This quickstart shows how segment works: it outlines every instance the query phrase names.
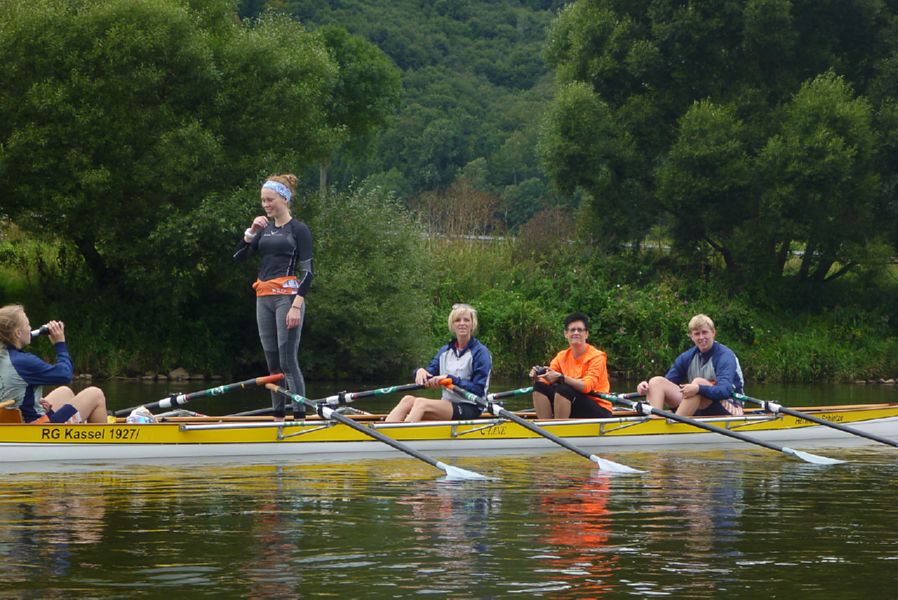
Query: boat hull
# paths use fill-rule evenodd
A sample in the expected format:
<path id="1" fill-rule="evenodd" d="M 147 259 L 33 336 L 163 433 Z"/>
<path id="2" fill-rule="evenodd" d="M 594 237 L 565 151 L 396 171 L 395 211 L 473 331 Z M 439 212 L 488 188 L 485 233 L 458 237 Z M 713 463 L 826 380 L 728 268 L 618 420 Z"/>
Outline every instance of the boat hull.
<path id="1" fill-rule="evenodd" d="M 397 456 L 399 452 L 347 426 L 314 420 L 278 424 L 265 420 L 223 420 L 209 418 L 176 420 L 154 424 L 46 425 L 0 424 L 0 464 L 8 467 L 18 463 L 87 461 L 106 462 L 151 459 L 184 459 L 197 460 L 228 459 L 257 461 L 290 457 L 313 461 L 343 457 L 366 458 Z M 696 448 L 751 445 L 681 423 L 629 415 L 606 419 L 537 422 L 540 426 L 578 446 L 596 452 L 633 449 L 646 450 L 663 447 Z M 555 449 L 559 446 L 514 423 L 495 418 L 469 421 L 407 424 L 362 423 L 419 451 L 456 455 L 471 454 L 488 455 Z M 871 440 L 786 415 L 749 414 L 743 417 L 705 419 L 711 424 L 785 446 L 841 446 L 876 443 Z M 850 426 L 861 431 L 898 441 L 898 404 L 800 409 L 820 418 Z"/>

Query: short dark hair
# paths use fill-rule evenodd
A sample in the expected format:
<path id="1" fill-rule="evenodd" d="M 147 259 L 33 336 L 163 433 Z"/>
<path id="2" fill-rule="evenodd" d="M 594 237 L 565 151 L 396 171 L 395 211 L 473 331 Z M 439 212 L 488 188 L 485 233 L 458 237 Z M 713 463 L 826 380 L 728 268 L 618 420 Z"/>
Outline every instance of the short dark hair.
<path id="1" fill-rule="evenodd" d="M 589 331 L 590 327 L 589 318 L 584 313 L 578 312 L 574 312 L 565 317 L 564 322 L 564 328 L 567 329 L 570 324 L 577 321 L 582 321 L 586 330 Z"/>

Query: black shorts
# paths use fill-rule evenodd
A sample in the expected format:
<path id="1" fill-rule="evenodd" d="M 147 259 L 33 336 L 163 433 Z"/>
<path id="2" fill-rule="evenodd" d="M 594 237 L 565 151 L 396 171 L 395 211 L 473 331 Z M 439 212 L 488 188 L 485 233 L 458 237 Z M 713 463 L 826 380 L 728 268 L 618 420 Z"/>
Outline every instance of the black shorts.
<path id="1" fill-rule="evenodd" d="M 475 419 L 480 417 L 482 413 L 480 407 L 474 404 L 466 402 L 453 402 L 452 420 L 462 420 Z"/>
<path id="2" fill-rule="evenodd" d="M 710 405 L 703 409 L 697 409 L 693 416 L 733 416 L 719 401 L 712 401 Z"/>
<path id="3" fill-rule="evenodd" d="M 534 391 L 539 392 L 545 395 L 553 402 L 554 396 L 557 394 L 571 401 L 571 411 L 570 418 L 608 418 L 612 416 L 612 412 L 601 406 L 589 396 L 583 394 L 577 391 L 565 384 L 547 384 L 540 380 L 537 380 L 534 385 Z"/>

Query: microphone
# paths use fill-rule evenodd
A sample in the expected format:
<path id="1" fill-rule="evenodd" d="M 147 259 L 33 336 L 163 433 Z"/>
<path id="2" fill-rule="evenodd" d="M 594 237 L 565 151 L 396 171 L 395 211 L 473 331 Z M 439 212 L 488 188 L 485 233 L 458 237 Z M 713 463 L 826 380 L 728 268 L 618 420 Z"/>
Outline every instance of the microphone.
<path id="1" fill-rule="evenodd" d="M 36 337 L 50 333 L 49 332 L 49 328 L 47 324 L 45 324 L 38 328 L 31 331 L 31 336 Z"/>

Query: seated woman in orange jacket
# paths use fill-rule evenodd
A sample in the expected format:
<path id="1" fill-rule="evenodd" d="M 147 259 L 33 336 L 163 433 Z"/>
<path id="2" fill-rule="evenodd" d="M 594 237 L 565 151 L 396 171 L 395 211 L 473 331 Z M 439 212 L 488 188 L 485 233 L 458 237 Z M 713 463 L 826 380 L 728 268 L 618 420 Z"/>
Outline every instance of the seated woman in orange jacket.
<path id="1" fill-rule="evenodd" d="M 600 418 L 612 416 L 610 401 L 587 395 L 593 392 L 609 393 L 610 389 L 606 354 L 588 343 L 589 321 L 586 315 L 576 312 L 567 316 L 564 321 L 565 330 L 564 334 L 570 346 L 556 355 L 548 367 L 534 367 L 529 374 L 534 380 L 533 404 L 539 419 L 560 418 Z"/>

